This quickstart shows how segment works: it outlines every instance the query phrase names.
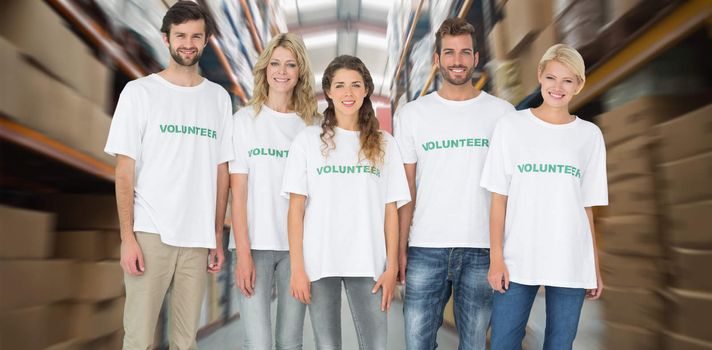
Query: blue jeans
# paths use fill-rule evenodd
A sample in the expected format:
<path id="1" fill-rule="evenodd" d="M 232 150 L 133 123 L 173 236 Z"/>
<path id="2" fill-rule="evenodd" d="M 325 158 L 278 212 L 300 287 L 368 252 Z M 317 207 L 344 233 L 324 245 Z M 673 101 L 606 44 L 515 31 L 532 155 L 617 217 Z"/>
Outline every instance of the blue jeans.
<path id="1" fill-rule="evenodd" d="M 329 350 L 342 349 L 341 330 L 341 290 L 343 282 L 354 323 L 358 341 L 358 349 L 365 350 L 387 350 L 387 313 L 381 311 L 382 289 L 375 293 L 371 292 L 376 282 L 370 277 L 326 277 L 311 283 L 311 302 L 308 307 L 317 349 L 322 350 Z M 347 344 L 346 349 L 355 349 L 355 344 Z"/>
<path id="2" fill-rule="evenodd" d="M 521 349 L 522 342 L 525 335 L 525 329 L 533 303 L 540 286 L 532 286 L 510 282 L 508 290 L 503 294 L 495 292 L 492 319 L 491 350 L 506 350 Z M 577 331 L 579 319 L 585 296 L 585 289 L 545 286 L 546 304 L 546 325 L 544 345 L 544 350 L 555 350 L 572 349 L 573 344 Z"/>
<path id="3" fill-rule="evenodd" d="M 481 248 L 431 248 L 409 247 L 407 262 L 404 307 L 406 350 L 429 350 L 437 347 L 436 338 L 437 332 L 443 321 L 443 312 L 452 292 L 454 301 L 454 314 L 459 337 L 459 349 L 485 349 L 487 330 L 489 326 L 492 307 L 492 290 L 487 281 L 487 275 L 489 267 L 489 249 Z"/>
<path id="4" fill-rule="evenodd" d="M 238 292 L 240 307 L 240 323 L 244 329 L 244 338 L 241 349 L 302 349 L 303 335 L 303 327 L 306 310 L 306 306 L 292 297 L 290 287 L 290 260 L 289 251 L 252 250 L 251 253 L 255 268 L 255 282 L 254 295 L 247 297 Z M 271 316 L 272 286 L 276 280 L 277 290 L 277 311 L 275 335 L 275 346 L 273 347 Z"/>

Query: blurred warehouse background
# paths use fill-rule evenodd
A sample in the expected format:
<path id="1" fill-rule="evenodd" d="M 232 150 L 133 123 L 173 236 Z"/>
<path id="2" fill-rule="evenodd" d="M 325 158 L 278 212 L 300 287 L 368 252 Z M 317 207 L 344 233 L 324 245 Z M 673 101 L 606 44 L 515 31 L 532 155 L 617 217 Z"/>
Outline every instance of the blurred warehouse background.
<path id="1" fill-rule="evenodd" d="M 290 30 L 303 36 L 320 91 L 321 73 L 332 58 L 340 54 L 358 55 L 370 69 L 375 83 L 374 103 L 382 129 L 391 131 L 393 110 L 441 86 L 432 61 L 435 31 L 445 17 L 466 17 L 477 28 L 480 62 L 473 84 L 507 100 L 520 109 L 540 104 L 535 67 L 546 48 L 560 41 L 578 48 L 587 62 L 587 87 L 574 99 L 572 112 L 601 126 L 607 144 L 610 205 L 596 213 L 605 291 L 601 301 L 585 303 L 576 349 L 712 349 L 712 184 L 712 0 L 200 0 L 216 18 L 221 34 L 211 40 L 200 63 L 202 74 L 229 91 L 236 111 L 252 97 L 252 66 L 272 35 Z M 119 263 L 118 221 L 113 194 L 114 160 L 102 152 L 119 93 L 128 81 L 161 70 L 170 59 L 158 32 L 164 12 L 176 0 L 1 0 L 0 9 L 0 349 L 119 349 L 122 340 L 123 276 Z M 201 319 L 200 344 L 203 349 L 237 349 L 239 317 L 230 258 L 225 269 L 210 278 Z M 525 343 L 528 349 L 541 348 L 544 325 L 543 300 L 540 294 L 534 307 Z M 402 312 L 396 306 L 390 317 L 391 349 L 402 349 Z M 439 347 L 454 350 L 457 341 L 450 307 Z M 156 348 L 167 348 L 165 315 L 156 330 Z M 350 321 L 344 325 L 346 349 L 351 338 Z M 326 105 L 319 90 L 320 110 Z"/>

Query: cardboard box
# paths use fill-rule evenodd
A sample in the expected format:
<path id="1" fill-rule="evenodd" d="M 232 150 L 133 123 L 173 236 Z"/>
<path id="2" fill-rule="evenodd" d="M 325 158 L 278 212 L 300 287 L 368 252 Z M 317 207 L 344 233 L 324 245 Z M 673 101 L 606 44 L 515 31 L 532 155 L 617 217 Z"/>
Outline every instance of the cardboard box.
<path id="1" fill-rule="evenodd" d="M 540 31 L 552 22 L 553 8 L 552 0 L 508 0 L 504 7 L 505 13 L 504 21 L 506 28 L 506 32 L 507 36 L 506 45 L 508 55 L 513 55 L 512 51 L 516 51 L 521 46 L 530 42 L 536 33 Z"/>
<path id="2" fill-rule="evenodd" d="M 112 76 L 110 69 L 96 59 L 79 37 L 74 34 L 65 24 L 61 17 L 43 1 L 31 0 L 5 0 L 0 3 L 0 35 L 12 43 L 24 53 L 30 56 L 62 81 L 76 90 L 79 94 L 88 99 L 102 108 L 106 108 L 112 86 L 110 80 Z"/>
<path id="3" fill-rule="evenodd" d="M 69 320 L 71 324 L 71 334 L 76 338 L 82 340 L 91 340 L 112 334 L 122 328 L 123 322 L 123 314 L 125 299 L 122 297 L 98 303 L 82 303 L 72 304 L 72 308 Z"/>
<path id="4" fill-rule="evenodd" d="M 68 87 L 55 80 L 51 77 L 19 56 L 15 48 L 0 36 L 0 60 L 3 64 L 0 68 L 3 79 L 0 83 L 0 112 L 19 123 L 24 125 L 68 146 L 81 149 L 86 145 L 88 136 L 92 132 L 86 111 L 91 107 L 91 102 L 81 97 Z"/>
<path id="5" fill-rule="evenodd" d="M 604 322 L 605 327 L 604 335 L 605 333 L 605 349 L 660 349 L 660 335 L 658 332 L 643 328 L 610 322 Z"/>
<path id="6" fill-rule="evenodd" d="M 74 294 L 76 288 L 75 269 L 75 262 L 71 260 L 0 260 L 0 305 L 0 309 L 9 309 L 40 305 L 70 299 Z"/>
<path id="7" fill-rule="evenodd" d="M 59 231 L 56 235 L 55 256 L 58 258 L 68 258 L 72 259 L 94 261 L 110 259 L 120 259 L 120 250 L 121 240 L 119 231 Z"/>
<path id="8" fill-rule="evenodd" d="M 596 38 L 604 23 L 604 11 L 602 1 L 580 0 L 571 0 L 564 1 L 558 0 L 557 4 L 555 24 L 562 42 L 577 48 L 581 48 L 592 42 Z"/>
<path id="9" fill-rule="evenodd" d="M 606 22 L 613 22 L 627 13 L 642 2 L 642 0 L 608 0 L 605 2 L 606 14 Z"/>
<path id="10" fill-rule="evenodd" d="M 522 86 L 525 93 L 529 94 L 535 91 L 539 85 L 538 76 L 538 64 L 545 52 L 552 46 L 558 42 L 557 34 L 553 25 L 548 25 L 540 32 L 536 34 L 531 44 L 527 45 L 523 48 L 521 53 L 517 55 L 520 60 L 520 70 Z"/>
<path id="11" fill-rule="evenodd" d="M 79 281 L 76 294 L 76 299 L 83 301 L 101 301 L 118 297 L 124 294 L 123 277 L 123 271 L 118 261 L 109 260 L 100 262 L 87 262 L 79 264 Z"/>
<path id="12" fill-rule="evenodd" d="M 633 178 L 622 180 L 609 186 L 609 204 L 606 209 L 606 213 L 611 216 L 630 215 L 654 215 L 658 213 L 658 202 L 656 198 L 656 188 L 654 178 L 649 176 L 641 176 Z"/>
<path id="13" fill-rule="evenodd" d="M 655 127 L 655 132 L 658 142 L 658 161 L 662 163 L 674 161 L 684 158 L 707 152 L 712 151 L 712 103 L 706 106 L 688 113 L 682 116 L 661 124 Z"/>
<path id="14" fill-rule="evenodd" d="M 667 331 L 663 331 L 663 343 L 665 349 L 675 350 L 679 349 L 690 350 L 712 350 L 712 342 L 708 342 L 706 341 L 685 336 L 673 332 Z"/>
<path id="15" fill-rule="evenodd" d="M 118 230 L 120 229 L 115 196 L 111 195 L 91 195 L 69 194 L 64 194 L 60 195 L 54 195 L 46 197 L 46 203 L 47 209 L 57 214 L 57 226 L 59 230 Z"/>
<path id="16" fill-rule="evenodd" d="M 666 265 L 664 260 L 653 258 L 615 255 L 599 252 L 599 262 L 603 280 L 605 285 L 620 288 L 634 288 L 655 289 L 664 286 L 666 281 Z"/>
<path id="17" fill-rule="evenodd" d="M 671 245 L 679 247 L 707 249 L 712 249 L 712 212 L 712 200 L 682 205 L 676 205 L 668 207 L 665 221 L 666 227 L 664 231 L 664 237 Z"/>
<path id="18" fill-rule="evenodd" d="M 42 212 L 11 207 L 0 205 L 0 244 L 0 258 L 4 259 L 23 258 L 47 258 L 51 256 L 54 234 L 53 234 L 55 219 L 53 214 Z"/>
<path id="19" fill-rule="evenodd" d="M 503 60 L 507 59 L 507 47 L 508 49 L 507 41 L 506 26 L 503 20 L 496 23 L 492 28 L 488 36 L 487 40 L 489 49 L 490 59 Z"/>
<path id="20" fill-rule="evenodd" d="M 602 315 L 604 320 L 626 325 L 651 329 L 660 329 L 665 323 L 665 304 L 663 299 L 659 294 L 654 291 L 642 289 L 606 287 L 602 296 L 602 300 L 604 306 Z"/>
<path id="21" fill-rule="evenodd" d="M 645 136 L 636 137 L 611 147 L 607 151 L 607 173 L 609 185 L 632 177 L 645 176 L 652 176 L 654 172 L 653 150 L 652 145 L 653 141 L 652 137 Z"/>
<path id="22" fill-rule="evenodd" d="M 38 350 L 67 340 L 71 338 L 68 317 L 71 307 L 66 304 L 61 303 L 11 310 L 0 310 L 0 349 L 7 349 Z"/>
<path id="23" fill-rule="evenodd" d="M 596 122 L 601 129 L 603 133 L 607 148 L 628 139 L 645 134 L 653 126 L 694 109 L 698 107 L 708 100 L 699 96 L 647 96 L 636 99 L 610 111 L 602 114 L 596 118 Z"/>
<path id="24" fill-rule="evenodd" d="M 675 204 L 691 202 L 712 199 L 712 152 L 707 153 L 660 165 L 664 188 L 663 193 L 663 199 L 666 204 Z"/>
<path id="25" fill-rule="evenodd" d="M 666 292 L 670 302 L 669 322 L 670 330 L 676 333 L 709 342 L 712 342 L 712 332 L 710 332 L 710 315 L 712 315 L 712 293 L 708 293 L 676 289 L 670 289 Z"/>
<path id="26" fill-rule="evenodd" d="M 602 250 L 609 253 L 618 254 L 627 254 L 636 256 L 657 257 L 662 257 L 665 251 L 658 228 L 658 218 L 655 216 L 631 215 L 629 216 L 618 216 L 602 217 L 598 218 L 597 234 L 600 239 Z"/>
<path id="27" fill-rule="evenodd" d="M 670 249 L 671 255 L 670 261 L 672 281 L 672 286 L 681 289 L 701 291 L 712 293 L 712 279 L 710 275 L 709 267 L 712 266 L 712 250 L 687 249 L 674 247 Z"/>

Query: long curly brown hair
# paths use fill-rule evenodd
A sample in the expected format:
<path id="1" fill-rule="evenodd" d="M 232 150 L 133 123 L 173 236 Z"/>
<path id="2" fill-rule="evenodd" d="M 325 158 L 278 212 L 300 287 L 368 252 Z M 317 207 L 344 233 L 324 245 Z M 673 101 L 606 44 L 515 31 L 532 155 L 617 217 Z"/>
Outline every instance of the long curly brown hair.
<path id="1" fill-rule="evenodd" d="M 357 124 L 360 132 L 360 144 L 359 161 L 366 159 L 375 166 L 382 164 L 385 154 L 383 137 L 379 129 L 379 124 L 374 111 L 370 97 L 374 89 L 373 81 L 370 73 L 363 62 L 358 58 L 350 55 L 341 55 L 332 60 L 325 70 L 322 80 L 322 86 L 328 105 L 323 113 L 322 130 L 320 136 L 323 143 L 322 152 L 323 156 L 328 156 L 329 151 L 336 148 L 333 139 L 337 123 L 334 104 L 333 100 L 329 97 L 327 92 L 330 90 L 332 81 L 337 70 L 342 69 L 346 69 L 355 71 L 359 73 L 363 79 L 366 90 L 366 95 L 360 108 Z"/>

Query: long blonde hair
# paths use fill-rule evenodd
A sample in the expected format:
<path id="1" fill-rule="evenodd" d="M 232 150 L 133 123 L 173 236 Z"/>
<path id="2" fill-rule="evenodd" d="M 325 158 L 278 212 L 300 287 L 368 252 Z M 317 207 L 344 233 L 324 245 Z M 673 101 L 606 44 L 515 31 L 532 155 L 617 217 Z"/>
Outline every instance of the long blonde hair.
<path id="1" fill-rule="evenodd" d="M 385 150 L 384 139 L 379 129 L 379 123 L 374 111 L 370 97 L 374 90 L 374 84 L 370 73 L 363 62 L 357 57 L 346 55 L 342 55 L 337 57 L 329 63 L 322 77 L 322 86 L 328 105 L 323 114 L 324 117 L 321 125 L 322 129 L 320 136 L 323 144 L 322 153 L 324 156 L 328 156 L 329 150 L 336 148 L 333 139 L 337 123 L 334 104 L 333 100 L 329 97 L 327 92 L 330 90 L 332 81 L 337 70 L 342 69 L 352 70 L 358 72 L 363 78 L 367 93 L 359 110 L 358 123 L 360 134 L 360 148 L 359 161 L 362 159 L 361 156 L 371 162 L 372 165 L 377 166 L 382 164 L 384 160 Z"/>
<path id="2" fill-rule="evenodd" d="M 304 120 L 307 125 L 313 124 L 317 113 L 317 102 L 314 90 L 315 83 L 314 78 L 306 52 L 305 46 L 300 37 L 292 33 L 282 33 L 273 37 L 265 49 L 259 57 L 253 69 L 254 83 L 253 97 L 247 104 L 253 106 L 257 115 L 268 98 L 269 87 L 266 75 L 266 70 L 273 53 L 277 47 L 282 47 L 290 51 L 295 56 L 299 70 L 298 79 L 297 83 L 294 88 L 290 101 L 296 113 Z"/>

